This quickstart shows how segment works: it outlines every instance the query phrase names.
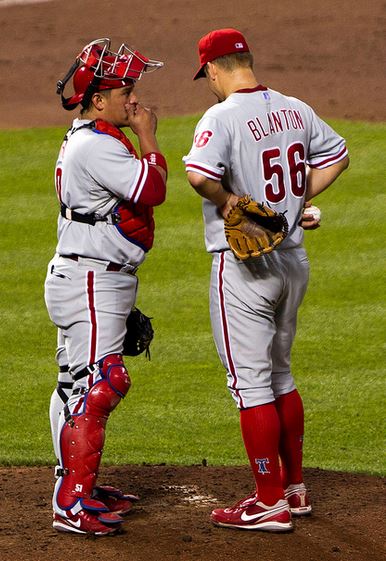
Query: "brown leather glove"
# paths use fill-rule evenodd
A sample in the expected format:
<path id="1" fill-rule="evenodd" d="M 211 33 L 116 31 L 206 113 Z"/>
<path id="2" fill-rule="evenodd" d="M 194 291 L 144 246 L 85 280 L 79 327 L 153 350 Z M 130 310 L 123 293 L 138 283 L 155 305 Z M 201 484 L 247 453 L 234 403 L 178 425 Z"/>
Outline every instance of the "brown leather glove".
<path id="1" fill-rule="evenodd" d="M 288 232 L 288 223 L 283 213 L 278 213 L 266 205 L 255 201 L 248 195 L 243 196 L 245 197 L 240 198 L 236 206 L 231 209 L 224 221 L 225 236 L 230 247 L 236 257 L 243 261 L 253 257 L 258 257 L 264 254 L 272 252 L 285 238 Z"/>

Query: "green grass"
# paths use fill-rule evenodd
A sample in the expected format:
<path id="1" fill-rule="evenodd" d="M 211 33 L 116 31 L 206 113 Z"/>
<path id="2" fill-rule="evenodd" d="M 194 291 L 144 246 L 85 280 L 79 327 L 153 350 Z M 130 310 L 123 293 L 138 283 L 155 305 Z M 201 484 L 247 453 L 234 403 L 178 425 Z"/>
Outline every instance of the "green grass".
<path id="1" fill-rule="evenodd" d="M 314 202 L 323 209 L 323 227 L 305 235 L 312 268 L 310 286 L 300 313 L 297 339 L 293 351 L 294 372 L 304 400 L 306 413 L 305 466 L 379 474 L 384 473 L 383 441 L 385 360 L 384 352 L 385 315 L 384 264 L 382 243 L 386 233 L 384 216 L 386 204 L 382 171 L 386 142 L 386 125 L 336 121 L 330 123 L 347 139 L 352 165 L 339 181 Z M 247 461 L 239 433 L 238 414 L 225 386 L 225 373 L 218 361 L 211 335 L 208 311 L 208 292 L 210 260 L 204 249 L 200 199 L 187 184 L 181 157 L 188 152 L 196 117 L 162 120 L 159 125 L 159 139 L 169 161 L 170 175 L 168 201 L 156 210 L 156 243 L 140 271 L 139 306 L 152 317 L 156 333 L 150 363 L 143 356 L 126 360 L 134 384 L 127 397 L 112 415 L 108 425 L 104 461 L 108 464 L 142 463 L 195 464 L 205 459 L 211 464 L 241 464 Z M 56 333 L 47 316 L 43 298 L 43 286 L 46 266 L 55 248 L 57 206 L 52 181 L 55 159 L 64 130 L 58 129 L 0 131 L 0 245 L 2 260 L 0 271 L 0 465 L 53 463 L 48 416 L 49 397 L 56 381 L 55 348 Z"/>

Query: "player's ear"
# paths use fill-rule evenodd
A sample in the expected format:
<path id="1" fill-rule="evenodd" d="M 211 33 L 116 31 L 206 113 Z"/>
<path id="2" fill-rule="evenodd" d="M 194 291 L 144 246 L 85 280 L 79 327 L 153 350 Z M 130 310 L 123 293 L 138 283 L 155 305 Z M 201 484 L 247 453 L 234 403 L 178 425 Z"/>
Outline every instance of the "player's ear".
<path id="1" fill-rule="evenodd" d="M 211 62 L 208 62 L 206 66 L 205 72 L 207 76 L 210 80 L 214 80 L 216 78 L 217 74 L 217 68 L 215 64 Z"/>
<path id="2" fill-rule="evenodd" d="M 104 96 L 99 92 L 95 92 L 92 97 L 91 100 L 93 106 L 99 111 L 103 110 L 105 106 L 106 100 L 105 96 Z"/>

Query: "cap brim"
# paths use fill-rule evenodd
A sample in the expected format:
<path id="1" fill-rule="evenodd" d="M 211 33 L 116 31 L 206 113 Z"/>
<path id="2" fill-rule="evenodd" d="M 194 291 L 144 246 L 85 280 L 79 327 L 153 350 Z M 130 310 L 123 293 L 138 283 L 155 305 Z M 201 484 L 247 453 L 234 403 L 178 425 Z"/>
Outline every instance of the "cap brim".
<path id="1" fill-rule="evenodd" d="M 196 80 L 200 78 L 204 78 L 205 76 L 205 71 L 204 71 L 206 64 L 205 64 L 197 71 L 198 72 L 194 75 L 193 80 Z"/>

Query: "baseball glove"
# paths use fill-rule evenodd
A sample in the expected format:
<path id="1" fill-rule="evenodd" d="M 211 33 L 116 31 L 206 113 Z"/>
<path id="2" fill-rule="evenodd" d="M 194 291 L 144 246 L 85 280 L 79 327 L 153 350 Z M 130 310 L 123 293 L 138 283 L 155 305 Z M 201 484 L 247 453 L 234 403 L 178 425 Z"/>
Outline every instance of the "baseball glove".
<path id="1" fill-rule="evenodd" d="M 150 344 L 154 335 L 154 331 L 151 322 L 151 318 L 142 313 L 138 308 L 134 307 L 133 308 L 126 321 L 126 326 L 127 330 L 123 345 L 123 355 L 128 356 L 136 356 L 145 351 L 146 356 L 150 361 Z"/>
<path id="2" fill-rule="evenodd" d="M 239 199 L 235 207 L 232 208 L 225 219 L 224 227 L 226 239 L 231 249 L 236 257 L 243 261 L 253 257 L 257 257 L 272 252 L 285 238 L 288 232 L 288 223 L 283 213 L 278 213 L 266 205 L 253 200 L 250 195 L 246 195 Z"/>

